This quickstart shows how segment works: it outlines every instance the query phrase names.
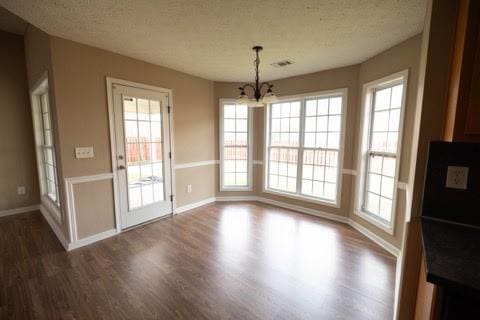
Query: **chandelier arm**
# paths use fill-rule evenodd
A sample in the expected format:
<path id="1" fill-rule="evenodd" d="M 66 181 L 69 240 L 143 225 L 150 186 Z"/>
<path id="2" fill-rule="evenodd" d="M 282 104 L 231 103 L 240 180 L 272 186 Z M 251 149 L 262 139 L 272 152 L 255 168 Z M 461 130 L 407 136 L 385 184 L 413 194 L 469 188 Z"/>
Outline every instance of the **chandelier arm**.
<path id="1" fill-rule="evenodd" d="M 246 84 L 242 86 L 244 87 L 239 87 L 239 91 L 240 90 L 244 91 L 247 87 L 249 87 L 255 92 L 256 89 L 254 85 L 249 83 Z"/>

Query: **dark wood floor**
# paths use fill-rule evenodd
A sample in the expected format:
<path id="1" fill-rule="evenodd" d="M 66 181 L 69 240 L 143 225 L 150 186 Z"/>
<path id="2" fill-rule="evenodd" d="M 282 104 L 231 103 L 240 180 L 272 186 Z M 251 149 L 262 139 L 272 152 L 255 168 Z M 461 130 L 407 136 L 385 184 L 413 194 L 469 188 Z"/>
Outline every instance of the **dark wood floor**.
<path id="1" fill-rule="evenodd" d="M 230 203 L 210 205 L 185 214 L 148 224 L 95 244 L 66 253 L 39 213 L 29 213 L 0 219 L 0 318 L 31 319 L 294 319 L 392 319 L 395 264 L 394 258 L 372 242 L 348 226 L 278 208 L 251 203 Z"/>

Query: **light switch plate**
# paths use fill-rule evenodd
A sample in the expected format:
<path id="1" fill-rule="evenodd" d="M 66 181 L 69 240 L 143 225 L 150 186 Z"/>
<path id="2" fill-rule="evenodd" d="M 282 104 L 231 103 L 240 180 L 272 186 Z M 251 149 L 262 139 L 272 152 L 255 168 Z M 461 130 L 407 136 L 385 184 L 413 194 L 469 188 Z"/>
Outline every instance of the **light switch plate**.
<path id="1" fill-rule="evenodd" d="M 75 150 L 75 156 L 77 159 L 92 158 L 94 157 L 94 154 L 93 147 L 76 147 Z"/>
<path id="2" fill-rule="evenodd" d="M 192 185 L 187 185 L 187 193 L 191 193 L 192 191 Z"/>
<path id="3" fill-rule="evenodd" d="M 452 166 L 448 166 L 447 173 L 446 187 L 448 188 L 465 190 L 467 189 L 468 179 L 468 173 L 469 169 L 468 167 Z"/>

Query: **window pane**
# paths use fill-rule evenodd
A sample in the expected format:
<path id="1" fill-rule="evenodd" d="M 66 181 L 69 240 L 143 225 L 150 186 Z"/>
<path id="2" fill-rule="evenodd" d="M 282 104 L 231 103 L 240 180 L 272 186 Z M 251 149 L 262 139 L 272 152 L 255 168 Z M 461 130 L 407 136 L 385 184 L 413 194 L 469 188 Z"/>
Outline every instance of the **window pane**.
<path id="1" fill-rule="evenodd" d="M 398 85 L 392 88 L 392 93 L 391 108 L 401 108 L 402 100 L 403 89 L 403 85 Z"/>
<path id="2" fill-rule="evenodd" d="M 314 116 L 316 115 L 317 107 L 317 101 L 315 100 L 310 100 L 306 101 L 306 116 Z"/>
<path id="3" fill-rule="evenodd" d="M 389 109 L 390 105 L 390 96 L 391 90 L 392 89 L 388 88 L 387 89 L 383 89 L 375 92 L 375 111 Z"/>
<path id="4" fill-rule="evenodd" d="M 373 127 L 373 131 L 376 132 L 381 132 L 388 131 L 389 119 L 389 111 L 387 110 L 388 111 L 375 112 L 374 114 Z"/>
<path id="5" fill-rule="evenodd" d="M 150 111 L 151 121 L 156 121 L 160 122 L 161 120 L 161 113 L 160 102 L 158 101 L 150 100 Z"/>
<path id="6" fill-rule="evenodd" d="M 386 176 L 393 177 L 395 176 L 396 166 L 396 160 L 395 158 L 385 157 L 383 160 L 383 167 L 382 174 Z"/>
<path id="7" fill-rule="evenodd" d="M 330 98 L 329 114 L 336 114 L 340 115 L 341 113 L 342 105 L 342 98 L 340 97 Z"/>
<path id="8" fill-rule="evenodd" d="M 127 120 L 137 120 L 136 98 L 125 97 L 123 100 L 124 114 L 124 119 Z"/>
<path id="9" fill-rule="evenodd" d="M 224 108 L 224 118 L 228 118 L 233 119 L 237 116 L 236 115 L 235 105 L 225 105 Z"/>
<path id="10" fill-rule="evenodd" d="M 137 99 L 137 104 L 138 120 L 150 120 L 150 116 L 149 101 L 145 99 Z"/>

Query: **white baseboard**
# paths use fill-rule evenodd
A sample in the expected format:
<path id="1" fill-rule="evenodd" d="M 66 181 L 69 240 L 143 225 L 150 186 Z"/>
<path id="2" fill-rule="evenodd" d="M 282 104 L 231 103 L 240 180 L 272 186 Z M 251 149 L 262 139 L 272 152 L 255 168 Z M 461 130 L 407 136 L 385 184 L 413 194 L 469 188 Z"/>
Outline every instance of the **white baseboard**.
<path id="1" fill-rule="evenodd" d="M 347 223 L 348 219 L 347 217 L 342 216 L 334 214 L 328 213 L 318 210 L 304 207 L 287 203 L 269 199 L 268 198 L 258 197 L 257 201 L 271 205 L 280 207 L 295 211 L 301 212 L 307 214 L 339 222 Z"/>
<path id="2" fill-rule="evenodd" d="M 216 201 L 216 199 L 215 197 L 211 197 L 200 201 L 182 206 L 178 207 L 175 209 L 175 213 L 180 213 L 197 208 L 198 207 L 212 203 Z"/>
<path id="3" fill-rule="evenodd" d="M 368 229 L 351 219 L 347 217 L 329 213 L 318 210 L 269 199 L 268 198 L 253 196 L 230 196 L 228 197 L 212 197 L 176 208 L 176 213 L 181 213 L 215 202 L 255 201 L 315 216 L 347 224 L 370 239 L 383 248 L 388 252 L 396 257 L 400 257 L 400 250 Z M 58 226 L 53 220 L 49 212 L 44 206 L 40 205 L 40 210 L 45 218 L 60 241 L 67 251 L 82 247 L 107 238 L 115 235 L 119 233 L 116 229 L 113 229 L 81 239 L 73 243 L 68 243 Z M 31 206 L 28 211 L 35 210 L 39 206 Z M 24 208 L 19 208 L 19 210 Z"/>
<path id="4" fill-rule="evenodd" d="M 0 210 L 0 217 L 2 217 L 16 214 L 34 211 L 40 209 L 40 205 L 38 204 L 36 205 L 29 206 L 17 208 L 12 209 Z"/>
<path id="5" fill-rule="evenodd" d="M 69 243 L 58 225 L 54 220 L 54 218 L 52 218 L 52 215 L 48 209 L 44 205 L 40 205 L 40 211 L 47 222 L 57 237 L 64 248 L 68 251 L 69 245 Z"/>
<path id="6" fill-rule="evenodd" d="M 258 197 L 254 196 L 227 196 L 223 197 L 217 197 L 216 196 L 215 201 L 219 202 L 223 202 L 242 201 L 258 201 Z"/>
<path id="7" fill-rule="evenodd" d="M 348 224 L 361 233 L 376 243 L 390 253 L 396 257 L 400 257 L 400 250 L 388 242 L 358 223 L 351 219 L 348 219 Z"/>
<path id="8" fill-rule="evenodd" d="M 80 239 L 76 242 L 74 243 L 70 243 L 68 246 L 68 251 L 82 247 L 91 244 L 95 242 L 100 241 L 118 234 L 117 230 L 116 229 L 112 229 L 97 234 Z"/>
<path id="9" fill-rule="evenodd" d="M 369 230 L 348 217 L 338 215 L 300 206 L 256 196 L 231 196 L 227 197 L 213 197 L 177 208 L 177 213 L 183 212 L 189 210 L 217 201 L 218 202 L 251 201 L 255 201 L 307 214 L 335 221 L 349 225 L 383 248 L 388 252 L 396 257 L 400 256 L 400 250 L 388 242 Z"/>

